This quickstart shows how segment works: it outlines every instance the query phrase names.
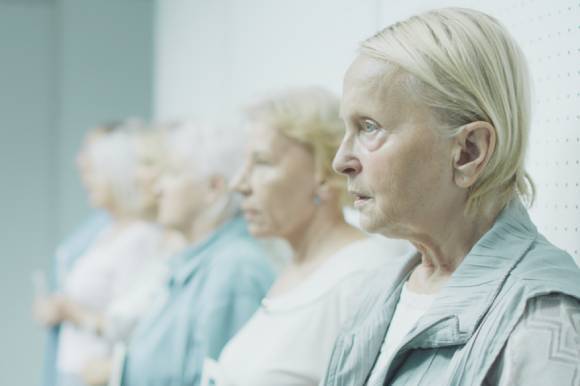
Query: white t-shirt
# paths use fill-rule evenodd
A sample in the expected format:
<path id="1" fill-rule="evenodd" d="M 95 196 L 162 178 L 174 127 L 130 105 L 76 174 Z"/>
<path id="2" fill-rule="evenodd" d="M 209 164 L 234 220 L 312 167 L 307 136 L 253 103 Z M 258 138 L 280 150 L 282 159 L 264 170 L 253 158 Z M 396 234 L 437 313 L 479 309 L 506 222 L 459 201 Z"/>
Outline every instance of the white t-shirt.
<path id="1" fill-rule="evenodd" d="M 391 360 L 393 355 L 400 345 L 403 339 L 416 324 L 417 322 L 428 310 L 436 296 L 434 293 L 428 295 L 411 292 L 408 288 L 407 283 L 404 283 L 395 311 L 387 332 L 377 360 L 370 376 L 368 384 L 383 384 L 379 377 L 385 377 L 384 372 Z"/>
<path id="2" fill-rule="evenodd" d="M 111 301 L 104 314 L 104 336 L 112 342 L 126 342 L 138 322 L 150 309 L 156 302 L 157 298 L 164 296 L 165 285 L 170 273 L 168 257 L 172 254 L 165 250 L 156 258 L 144 263 L 140 269 L 140 273 L 134 278 L 133 283 L 124 293 Z"/>
<path id="3" fill-rule="evenodd" d="M 392 277 L 385 277 L 386 282 L 401 277 L 405 259 L 397 259 L 381 240 L 368 238 L 347 245 L 330 258 L 297 287 L 286 294 L 263 300 L 262 305 L 250 320 L 224 348 L 218 362 L 206 359 L 202 381 L 202 386 L 211 384 L 245 386 L 298 385 L 318 385 L 324 374 L 336 338 L 342 325 L 356 310 L 356 298 L 368 273 L 385 264 L 393 265 Z"/>
<path id="4" fill-rule="evenodd" d="M 141 273 L 141 268 L 148 266 L 148 262 L 156 258 L 163 235 L 162 229 L 151 223 L 141 222 L 135 222 L 113 237 L 110 229 L 105 230 L 83 256 L 79 257 L 65 279 L 63 292 L 69 298 L 83 307 L 95 312 L 105 313 L 112 302 L 127 291 L 134 282 L 134 278 Z M 105 337 L 98 336 L 93 332 L 78 327 L 68 322 L 63 322 L 59 336 L 59 348 L 57 362 L 58 369 L 61 373 L 72 374 L 79 374 L 89 360 L 102 358 L 110 354 L 111 345 Z"/>

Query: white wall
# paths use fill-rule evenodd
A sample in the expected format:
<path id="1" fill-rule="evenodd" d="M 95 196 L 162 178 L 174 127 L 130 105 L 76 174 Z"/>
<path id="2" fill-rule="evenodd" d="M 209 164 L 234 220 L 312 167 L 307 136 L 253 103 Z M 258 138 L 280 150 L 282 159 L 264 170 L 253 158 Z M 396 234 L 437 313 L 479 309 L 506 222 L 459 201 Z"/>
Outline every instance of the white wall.
<path id="1" fill-rule="evenodd" d="M 58 65 L 55 77 L 58 82 L 57 141 L 58 149 L 58 233 L 59 239 L 72 230 L 87 213 L 88 206 L 77 175 L 74 160 L 85 130 L 104 121 L 117 120 L 133 116 L 147 118 L 152 114 L 153 88 L 153 0 L 57 0 L 56 37 L 58 41 Z"/>
<path id="2" fill-rule="evenodd" d="M 258 0 L 175 0 L 171 1 L 157 0 L 156 86 L 155 113 L 158 118 L 166 119 L 192 116 L 206 120 L 231 121 L 240 107 L 257 94 L 288 86 L 317 84 L 340 92 L 342 74 L 355 52 L 358 42 L 377 29 L 377 5 L 375 0 L 306 0 L 284 1 Z"/>
<path id="3" fill-rule="evenodd" d="M 569 252 L 580 262 L 580 52 L 580 5 L 577 0 L 489 0 L 485 2 L 470 0 L 447 1 L 443 0 L 297 0 L 293 1 L 251 0 L 157 0 L 155 116 L 162 119 L 194 116 L 201 119 L 221 121 L 235 121 L 237 109 L 258 93 L 286 86 L 310 84 L 320 84 L 339 93 L 343 73 L 354 55 L 358 42 L 392 22 L 430 8 L 455 5 L 473 7 L 493 14 L 505 23 L 524 49 L 530 62 L 536 94 L 533 129 L 528 165 L 538 188 L 538 199 L 531 213 L 541 231 L 555 243 Z"/>

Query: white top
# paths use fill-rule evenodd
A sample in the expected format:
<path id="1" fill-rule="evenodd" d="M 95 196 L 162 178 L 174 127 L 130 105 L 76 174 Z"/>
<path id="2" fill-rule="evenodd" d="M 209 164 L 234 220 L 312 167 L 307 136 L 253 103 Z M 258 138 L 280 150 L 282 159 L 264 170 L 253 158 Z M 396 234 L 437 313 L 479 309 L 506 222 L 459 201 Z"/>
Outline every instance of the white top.
<path id="1" fill-rule="evenodd" d="M 145 262 L 134 279 L 132 285 L 123 293 L 113 299 L 105 311 L 104 320 L 104 336 L 112 342 L 126 342 L 139 320 L 147 313 L 158 298 L 163 298 L 165 288 L 165 284 L 169 276 L 170 271 L 167 257 L 170 257 L 172 251 L 162 250 L 157 257 L 148 262 Z"/>
<path id="2" fill-rule="evenodd" d="M 86 253 L 77 260 L 65 279 L 63 293 L 73 301 L 94 312 L 105 313 L 114 300 L 126 292 L 134 282 L 134 278 L 138 276 L 151 260 L 156 259 L 163 236 L 162 229 L 150 223 L 140 222 L 135 222 L 114 236 L 111 229 L 104 230 Z M 102 358 L 109 355 L 111 346 L 106 338 L 97 336 L 91 331 L 77 327 L 68 322 L 63 322 L 59 336 L 59 347 L 57 365 L 60 372 L 71 374 L 79 374 L 89 360 Z"/>
<path id="3" fill-rule="evenodd" d="M 216 385 L 257 386 L 288 385 L 318 385 L 324 374 L 333 345 L 341 327 L 356 309 L 356 297 L 369 273 L 384 264 L 393 264 L 393 277 L 384 280 L 393 280 L 400 275 L 403 265 L 380 240 L 368 238 L 348 245 L 331 257 L 291 292 L 272 298 L 264 298 L 262 305 L 250 320 L 224 348 L 218 362 L 206 359 L 202 381 L 202 386 L 208 385 L 211 379 Z"/>
<path id="4" fill-rule="evenodd" d="M 408 289 L 407 283 L 404 283 L 394 314 L 388 329 L 378 358 L 369 379 L 368 384 L 382 384 L 378 377 L 384 377 L 384 370 L 390 362 L 393 355 L 399 347 L 403 339 L 416 324 L 417 322 L 428 310 L 436 296 L 435 294 L 431 295 L 420 294 L 413 292 Z"/>

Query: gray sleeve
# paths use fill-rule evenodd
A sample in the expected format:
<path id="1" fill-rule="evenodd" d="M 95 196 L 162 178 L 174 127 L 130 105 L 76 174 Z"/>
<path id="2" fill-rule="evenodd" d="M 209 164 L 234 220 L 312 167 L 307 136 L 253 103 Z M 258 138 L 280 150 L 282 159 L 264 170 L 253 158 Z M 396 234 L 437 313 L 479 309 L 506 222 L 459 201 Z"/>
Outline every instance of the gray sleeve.
<path id="1" fill-rule="evenodd" d="M 532 299 L 528 304 L 524 314 L 511 335 L 498 359 L 487 375 L 484 385 L 502 386 L 513 385 L 542 386 L 547 385 L 580 386 L 580 300 L 560 294 L 551 294 Z"/>

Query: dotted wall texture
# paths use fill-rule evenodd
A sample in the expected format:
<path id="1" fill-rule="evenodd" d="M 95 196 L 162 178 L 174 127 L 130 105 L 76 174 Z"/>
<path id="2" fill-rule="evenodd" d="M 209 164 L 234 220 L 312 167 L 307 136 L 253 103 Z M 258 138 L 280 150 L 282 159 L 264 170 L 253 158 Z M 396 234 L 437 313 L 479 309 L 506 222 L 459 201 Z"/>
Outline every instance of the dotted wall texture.
<path id="1" fill-rule="evenodd" d="M 533 83 L 533 119 L 527 163 L 527 168 L 537 187 L 536 201 L 529 212 L 541 232 L 553 243 L 566 250 L 580 263 L 580 0 L 525 0 L 521 1 L 505 0 L 489 0 L 485 2 L 469 0 L 460 1 L 408 0 L 401 4 L 386 0 L 378 0 L 381 27 L 416 13 L 435 8 L 449 6 L 459 6 L 473 8 L 489 13 L 503 22 L 519 43 L 527 56 Z"/>

